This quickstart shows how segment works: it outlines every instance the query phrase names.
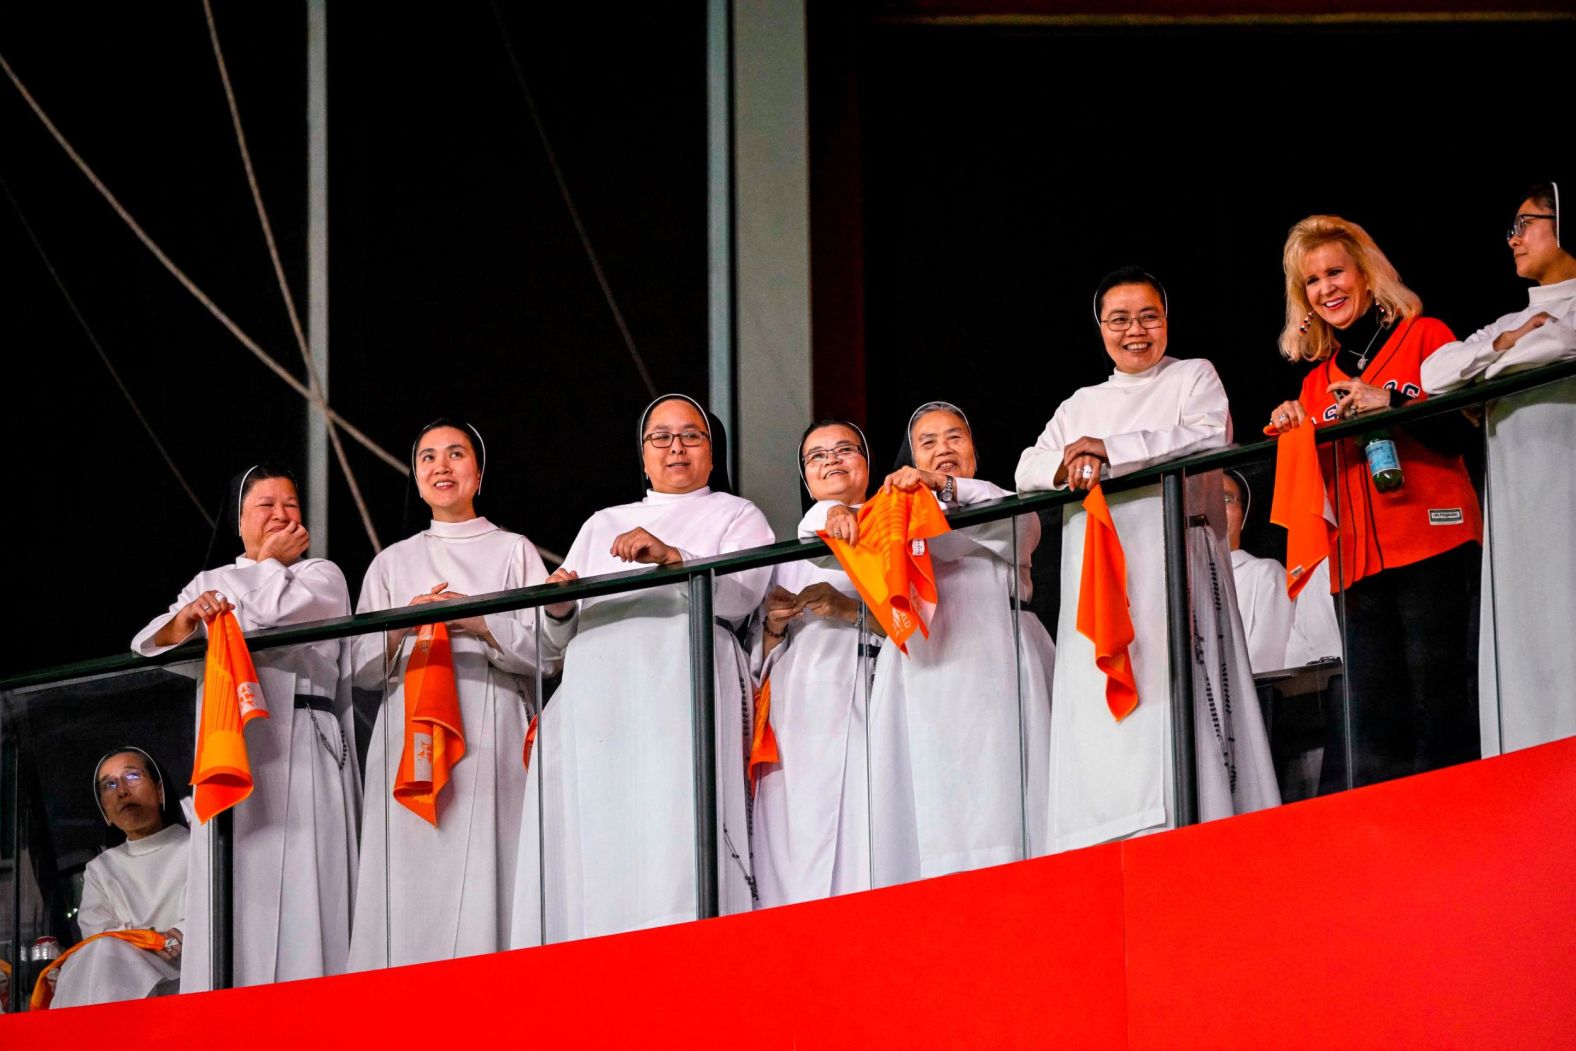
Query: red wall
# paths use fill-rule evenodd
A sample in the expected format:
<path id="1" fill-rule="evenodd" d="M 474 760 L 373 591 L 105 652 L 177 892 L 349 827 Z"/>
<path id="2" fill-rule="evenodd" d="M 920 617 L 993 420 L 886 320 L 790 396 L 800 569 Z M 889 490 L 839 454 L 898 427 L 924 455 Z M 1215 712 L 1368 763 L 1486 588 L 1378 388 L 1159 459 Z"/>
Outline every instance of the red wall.
<path id="1" fill-rule="evenodd" d="M 0 1019 L 0 1047 L 90 1047 L 119 1036 L 140 1046 L 456 1048 L 544 1043 L 793 1047 L 1049 1046 L 1159 1048 L 1576 1047 L 1576 739 L 1513 755 L 1246 817 L 1045 859 L 819 903 L 546 948 L 318 981 Z"/>

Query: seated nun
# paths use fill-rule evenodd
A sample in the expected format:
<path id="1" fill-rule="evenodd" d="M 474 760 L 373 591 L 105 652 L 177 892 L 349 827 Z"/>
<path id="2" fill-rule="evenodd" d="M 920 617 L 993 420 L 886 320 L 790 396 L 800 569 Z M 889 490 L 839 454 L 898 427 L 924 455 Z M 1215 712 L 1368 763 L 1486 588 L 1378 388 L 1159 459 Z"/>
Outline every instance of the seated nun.
<path id="1" fill-rule="evenodd" d="M 1251 508 L 1252 491 L 1245 476 L 1236 471 L 1225 471 L 1222 476 L 1225 510 L 1232 567 L 1240 614 L 1247 638 L 1250 663 L 1255 674 L 1281 670 L 1286 664 L 1287 648 L 1292 628 L 1294 607 L 1286 592 L 1286 574 L 1283 564 L 1273 559 L 1258 557 L 1241 548 L 1243 527 Z"/>
<path id="2" fill-rule="evenodd" d="M 751 767 L 757 775 L 753 795 L 754 867 L 761 907 L 811 900 L 870 888 L 865 732 L 867 695 L 881 639 L 879 621 L 866 614 L 855 585 L 834 560 L 804 560 L 777 565 L 750 660 L 759 688 L 769 687 L 768 721 L 779 761 Z M 849 421 L 823 420 L 809 426 L 799 444 L 799 465 L 808 507 L 797 533 L 811 539 L 824 527 L 830 507 L 859 507 L 865 501 L 869 483 L 868 444 L 862 431 Z"/>
<path id="3" fill-rule="evenodd" d="M 176 992 L 181 972 L 182 934 L 188 858 L 188 832 L 168 799 L 160 769 L 149 753 L 130 745 L 109 752 L 96 764 L 93 781 L 96 804 L 106 823 L 124 834 L 125 840 L 87 862 L 77 922 L 84 939 L 113 930 L 153 930 L 166 936 L 163 950 L 146 950 L 114 937 L 99 938 L 79 948 L 48 973 L 55 987 L 51 1008 L 113 1002 Z"/>
<path id="4" fill-rule="evenodd" d="M 563 683 L 543 713 L 523 809 L 511 945 L 521 947 L 692 920 L 697 917 L 689 587 L 681 580 L 671 585 L 547 605 L 543 629 L 543 655 L 564 657 Z M 720 422 L 692 398 L 669 394 L 651 403 L 639 418 L 635 434 L 646 487 L 642 500 L 599 510 L 583 525 L 552 581 L 674 564 L 770 544 L 774 535 L 762 511 L 730 490 L 726 436 Z M 711 625 L 716 737 L 716 865 L 721 913 L 750 911 L 754 898 L 744 766 L 750 747 L 750 667 L 734 632 L 756 612 L 766 595 L 770 567 L 715 576 Z"/>
<path id="5" fill-rule="evenodd" d="M 1172 825 L 1170 684 L 1162 504 L 1159 484 L 1109 495 L 1108 506 L 1125 555 L 1127 595 L 1134 636 L 1128 650 L 1137 690 L 1137 706 L 1118 719 L 1107 703 L 1107 675 L 1097 666 L 1094 644 L 1077 630 L 1087 516 L 1079 501 L 1063 505 L 1062 584 L 1052 726 L 1050 833 L 1053 850 L 1067 850 Z M 1159 279 L 1135 267 L 1107 274 L 1093 296 L 1094 318 L 1115 369 L 1108 381 L 1077 391 L 1059 406 L 1034 446 L 1022 453 L 1016 477 L 1020 490 L 1089 489 L 1103 480 L 1230 443 L 1231 437 L 1227 393 L 1207 360 L 1168 357 L 1168 301 Z M 1200 816 L 1205 820 L 1277 805 L 1279 797 L 1226 552 L 1218 474 L 1189 478 L 1188 564 L 1194 635 L 1195 728 Z"/>
<path id="6" fill-rule="evenodd" d="M 907 655 L 891 644 L 882 648 L 869 706 L 872 866 L 873 884 L 881 886 L 1022 859 L 1044 852 L 1051 672 L 1055 649 L 1039 619 L 1023 607 L 1031 599 L 1030 559 L 1041 537 L 1038 516 L 1029 514 L 949 532 L 928 541 L 938 599 L 927 637 L 917 632 L 906 640 Z M 947 511 L 1012 495 L 977 475 L 977 458 L 971 426 L 962 409 L 948 401 L 921 404 L 909 417 L 895 471 L 882 482 L 884 487 L 931 490 Z M 827 511 L 827 532 L 853 539 L 854 512 L 835 505 Z"/>

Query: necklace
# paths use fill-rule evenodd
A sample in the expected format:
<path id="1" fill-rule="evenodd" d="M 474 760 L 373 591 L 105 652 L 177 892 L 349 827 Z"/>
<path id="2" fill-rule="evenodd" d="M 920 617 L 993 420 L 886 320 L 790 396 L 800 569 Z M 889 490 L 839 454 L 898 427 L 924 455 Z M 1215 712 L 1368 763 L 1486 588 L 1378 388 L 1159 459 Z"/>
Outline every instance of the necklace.
<path id="1" fill-rule="evenodd" d="M 1373 345 L 1379 334 L 1384 331 L 1385 326 L 1382 320 L 1376 326 L 1373 334 L 1370 338 L 1363 352 L 1357 362 L 1357 368 L 1360 373 L 1366 369 L 1369 360 L 1369 356 L 1373 349 Z"/>

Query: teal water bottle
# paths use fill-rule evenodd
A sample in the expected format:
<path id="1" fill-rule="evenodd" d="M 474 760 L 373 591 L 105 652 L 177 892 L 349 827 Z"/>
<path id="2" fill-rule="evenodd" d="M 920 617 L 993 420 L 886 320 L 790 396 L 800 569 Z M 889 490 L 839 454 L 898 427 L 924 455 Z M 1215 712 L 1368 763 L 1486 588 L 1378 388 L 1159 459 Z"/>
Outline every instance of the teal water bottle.
<path id="1" fill-rule="evenodd" d="M 1393 492 L 1403 485 L 1403 474 L 1395 443 L 1388 428 L 1363 434 L 1358 440 L 1358 445 L 1362 450 L 1367 460 L 1375 488 L 1380 492 Z"/>

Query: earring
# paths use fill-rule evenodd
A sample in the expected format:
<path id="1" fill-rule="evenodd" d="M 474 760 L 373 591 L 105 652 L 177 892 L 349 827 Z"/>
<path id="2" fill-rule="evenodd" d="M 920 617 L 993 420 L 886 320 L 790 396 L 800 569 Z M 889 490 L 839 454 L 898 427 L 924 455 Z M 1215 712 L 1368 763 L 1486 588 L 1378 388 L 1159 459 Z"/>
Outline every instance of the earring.
<path id="1" fill-rule="evenodd" d="M 1299 327 L 1299 331 L 1304 334 L 1308 333 L 1312 320 L 1315 315 L 1315 311 L 1310 310 L 1305 316 Z"/>

